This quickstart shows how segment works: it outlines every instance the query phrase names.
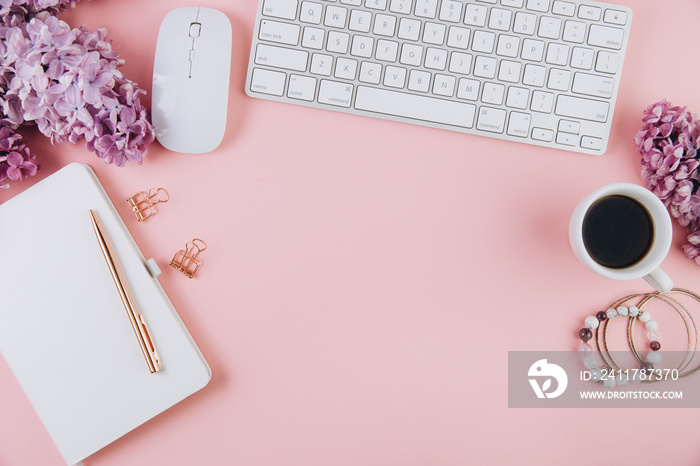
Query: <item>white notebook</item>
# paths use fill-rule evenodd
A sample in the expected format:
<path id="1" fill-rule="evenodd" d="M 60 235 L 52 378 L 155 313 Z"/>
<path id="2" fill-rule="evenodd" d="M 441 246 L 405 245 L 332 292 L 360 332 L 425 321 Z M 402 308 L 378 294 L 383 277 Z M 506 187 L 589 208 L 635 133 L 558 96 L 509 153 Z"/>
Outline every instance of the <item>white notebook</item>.
<path id="1" fill-rule="evenodd" d="M 0 350 L 68 465 L 75 464 L 205 386 L 211 378 L 210 369 L 157 280 L 157 273 L 149 267 L 93 172 L 87 165 L 71 164 L 0 205 L 0 249 L 4 270 L 0 286 Z M 96 212 L 111 243 L 140 312 L 147 323 L 161 359 L 162 371 L 151 374 L 96 238 L 88 212 L 90 208 Z"/>

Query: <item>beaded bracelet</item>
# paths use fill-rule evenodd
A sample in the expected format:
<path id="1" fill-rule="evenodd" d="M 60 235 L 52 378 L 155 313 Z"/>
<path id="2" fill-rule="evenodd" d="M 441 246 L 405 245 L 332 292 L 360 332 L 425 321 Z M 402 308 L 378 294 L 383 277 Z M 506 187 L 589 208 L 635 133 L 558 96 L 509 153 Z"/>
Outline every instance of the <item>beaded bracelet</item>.
<path id="1" fill-rule="evenodd" d="M 685 306 L 677 300 L 665 294 L 657 293 L 650 293 L 637 305 L 641 309 L 649 302 L 655 299 L 660 300 L 671 306 L 684 320 L 686 326 L 688 342 L 688 348 L 681 364 L 678 368 L 679 372 L 679 377 L 685 377 L 691 375 L 700 370 L 700 365 L 685 372 L 683 372 L 691 363 L 694 358 L 697 354 L 700 337 L 696 323 L 691 314 Z M 628 340 L 632 353 L 638 361 L 642 361 L 634 342 L 634 335 L 631 329 L 633 322 L 630 322 L 628 328 Z M 689 297 L 700 303 L 700 295 L 686 289 L 674 288 L 667 294 L 674 293 L 681 294 Z M 690 321 L 692 326 L 695 330 L 694 335 L 691 336 L 690 327 L 680 311 L 681 308 Z M 693 352 L 690 349 L 692 339 L 695 342 Z"/>
<path id="2" fill-rule="evenodd" d="M 582 342 L 579 347 L 579 351 L 584 355 L 584 364 L 590 371 L 592 380 L 602 381 L 605 387 L 613 388 L 617 385 L 626 385 L 627 380 L 621 376 L 622 370 L 614 360 L 607 346 L 607 330 L 609 322 L 619 316 L 629 317 L 628 330 L 628 341 L 631 350 L 635 357 L 640 363 L 640 369 L 648 372 L 654 370 L 654 365 L 658 365 L 661 361 L 658 323 L 651 319 L 651 314 L 641 309 L 653 299 L 661 300 L 673 308 L 683 320 L 686 327 L 688 338 L 688 346 L 685 356 L 677 369 L 680 377 L 688 376 L 700 370 L 700 366 L 686 372 L 683 372 L 690 364 L 697 350 L 699 338 L 697 326 L 689 311 L 679 301 L 660 293 L 645 293 L 630 295 L 613 302 L 606 311 L 600 311 L 594 316 L 587 317 L 584 322 L 584 326 L 579 332 L 578 336 Z M 635 345 L 633 328 L 637 319 L 643 322 L 648 330 L 649 344 L 649 351 L 645 362 L 641 357 Z M 687 290 L 673 288 L 672 293 L 682 293 L 700 302 L 700 296 Z M 609 378 L 603 380 L 603 370 L 611 371 L 614 369 L 620 371 L 620 375 L 617 379 Z M 592 347 L 587 342 L 593 338 L 593 331 L 598 352 L 603 360 L 602 365 L 596 358 Z M 691 352 L 691 324 L 695 330 L 695 349 Z M 629 306 L 629 302 L 637 298 L 641 298 L 638 304 Z M 654 382 L 649 378 L 642 380 L 633 380 L 633 382 Z"/>

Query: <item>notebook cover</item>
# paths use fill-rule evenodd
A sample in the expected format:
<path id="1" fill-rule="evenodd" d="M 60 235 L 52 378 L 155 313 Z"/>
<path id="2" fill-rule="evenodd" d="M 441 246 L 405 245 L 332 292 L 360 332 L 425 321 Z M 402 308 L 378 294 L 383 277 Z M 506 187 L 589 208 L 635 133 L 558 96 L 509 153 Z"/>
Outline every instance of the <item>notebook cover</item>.
<path id="1" fill-rule="evenodd" d="M 87 165 L 71 164 L 0 205 L 0 242 L 5 272 L 0 283 L 0 350 L 67 463 L 75 464 L 205 386 L 211 378 L 210 369 L 157 280 L 147 271 L 145 260 L 93 172 Z M 154 374 L 150 373 L 96 238 L 88 213 L 89 209 L 95 210 L 118 258 L 140 312 L 148 324 L 161 358 L 162 370 Z"/>

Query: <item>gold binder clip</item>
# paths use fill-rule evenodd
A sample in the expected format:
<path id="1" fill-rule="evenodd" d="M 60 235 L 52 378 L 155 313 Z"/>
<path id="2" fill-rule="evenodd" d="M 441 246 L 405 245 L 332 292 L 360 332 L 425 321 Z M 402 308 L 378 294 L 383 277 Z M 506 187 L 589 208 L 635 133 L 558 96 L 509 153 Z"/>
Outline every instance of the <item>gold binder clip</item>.
<path id="1" fill-rule="evenodd" d="M 171 261 L 170 265 L 184 274 L 189 278 L 192 278 L 202 265 L 200 261 L 196 259 L 197 255 L 206 249 L 206 244 L 200 239 L 196 238 L 187 243 L 185 249 L 177 252 Z"/>
<path id="2" fill-rule="evenodd" d="M 138 221 L 141 222 L 155 214 L 157 211 L 155 204 L 167 202 L 169 200 L 169 196 L 167 192 L 164 188 L 151 188 L 148 192 L 142 191 L 127 199 L 127 203 L 132 209 Z"/>

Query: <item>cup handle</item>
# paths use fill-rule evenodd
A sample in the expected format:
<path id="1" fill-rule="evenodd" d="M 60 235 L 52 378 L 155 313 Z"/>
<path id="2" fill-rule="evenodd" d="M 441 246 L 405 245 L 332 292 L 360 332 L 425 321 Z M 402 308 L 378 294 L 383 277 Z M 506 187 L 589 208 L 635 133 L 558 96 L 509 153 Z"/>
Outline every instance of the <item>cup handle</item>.
<path id="1" fill-rule="evenodd" d="M 670 292 L 674 285 L 673 282 L 667 274 L 663 272 L 660 268 L 657 268 L 647 275 L 643 277 L 646 281 L 658 291 L 663 292 Z"/>

